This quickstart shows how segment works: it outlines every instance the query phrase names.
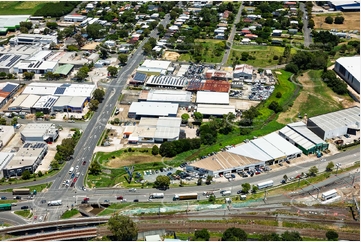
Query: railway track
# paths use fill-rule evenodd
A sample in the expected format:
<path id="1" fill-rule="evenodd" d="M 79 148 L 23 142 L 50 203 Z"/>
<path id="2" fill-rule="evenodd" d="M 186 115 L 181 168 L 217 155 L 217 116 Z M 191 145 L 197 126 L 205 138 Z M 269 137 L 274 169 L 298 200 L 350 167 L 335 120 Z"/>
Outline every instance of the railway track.
<path id="1" fill-rule="evenodd" d="M 98 233 L 98 229 L 96 228 L 89 228 L 85 229 L 69 230 L 65 231 L 48 233 L 43 234 L 39 234 L 31 236 L 18 237 L 14 239 L 10 239 L 12 240 L 19 241 L 42 241 L 59 240 L 72 239 L 90 237 L 96 237 Z"/>

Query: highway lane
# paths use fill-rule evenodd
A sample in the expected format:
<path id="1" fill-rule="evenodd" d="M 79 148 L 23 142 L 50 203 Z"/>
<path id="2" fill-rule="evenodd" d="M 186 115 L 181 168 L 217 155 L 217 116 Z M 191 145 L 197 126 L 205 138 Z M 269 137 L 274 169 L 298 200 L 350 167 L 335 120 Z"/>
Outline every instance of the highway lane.
<path id="1" fill-rule="evenodd" d="M 8 223 L 14 225 L 18 225 L 27 224 L 27 221 L 22 218 L 22 217 L 12 213 L 11 211 L 6 211 L 8 212 L 1 212 L 0 224 L 0 228 L 2 223 Z"/>

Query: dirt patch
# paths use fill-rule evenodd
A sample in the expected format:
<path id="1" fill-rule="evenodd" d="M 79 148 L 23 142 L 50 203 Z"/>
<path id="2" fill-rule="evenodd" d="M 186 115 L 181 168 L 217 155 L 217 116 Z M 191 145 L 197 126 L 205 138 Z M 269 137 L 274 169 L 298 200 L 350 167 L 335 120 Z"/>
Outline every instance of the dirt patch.
<path id="1" fill-rule="evenodd" d="M 121 156 L 114 159 L 108 160 L 110 161 L 106 163 L 106 166 L 112 168 L 118 168 L 131 165 L 145 163 L 159 162 L 162 159 L 158 156 L 153 156 L 141 154 L 135 154 L 131 156 L 127 155 Z"/>
<path id="2" fill-rule="evenodd" d="M 82 50 L 95 50 L 97 45 L 99 45 L 99 42 L 91 42 L 93 43 L 89 43 L 85 45 L 80 49 Z"/>
<path id="3" fill-rule="evenodd" d="M 333 14 L 323 14 L 313 15 L 313 19 L 315 23 L 315 29 L 324 29 L 328 30 L 332 29 L 345 30 L 360 30 L 360 13 L 358 12 L 343 12 L 345 13 Z M 343 24 L 329 24 L 325 23 L 325 19 L 327 16 L 331 16 L 334 18 L 337 16 L 343 16 L 345 20 Z"/>
<path id="4" fill-rule="evenodd" d="M 164 57 L 163 58 L 170 61 L 177 61 L 180 56 L 180 54 L 176 52 L 167 51 L 164 53 Z"/>

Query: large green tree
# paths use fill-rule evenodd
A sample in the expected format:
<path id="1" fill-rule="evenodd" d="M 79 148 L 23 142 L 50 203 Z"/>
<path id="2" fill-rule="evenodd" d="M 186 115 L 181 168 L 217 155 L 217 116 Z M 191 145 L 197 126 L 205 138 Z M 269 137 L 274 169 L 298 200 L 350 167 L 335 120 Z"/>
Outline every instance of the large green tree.
<path id="1" fill-rule="evenodd" d="M 194 235 L 193 240 L 200 241 L 209 241 L 210 237 L 210 234 L 208 230 L 207 229 L 203 229 L 201 230 L 196 230 L 194 233 Z"/>
<path id="2" fill-rule="evenodd" d="M 95 175 L 99 175 L 101 172 L 101 167 L 99 163 L 95 161 L 93 161 L 90 166 L 89 169 L 89 174 Z"/>
<path id="3" fill-rule="evenodd" d="M 122 215 L 118 213 L 116 213 L 109 218 L 108 223 L 108 227 L 112 234 L 114 238 L 114 240 L 121 241 L 133 241 L 137 239 L 138 231 L 137 224 L 133 221 L 132 221 L 130 217 Z"/>
<path id="4" fill-rule="evenodd" d="M 156 181 L 154 183 L 154 187 L 162 189 L 167 189 L 169 187 L 170 183 L 170 178 L 168 176 L 162 175 L 160 175 L 156 177 Z"/>
<path id="5" fill-rule="evenodd" d="M 242 186 L 242 192 L 247 194 L 251 188 L 251 185 L 248 183 L 243 183 Z"/>
<path id="6" fill-rule="evenodd" d="M 332 241 L 337 241 L 339 236 L 337 232 L 333 230 L 330 230 L 326 232 L 326 236 L 327 240 Z"/>
<path id="7" fill-rule="evenodd" d="M 110 76 L 114 77 L 115 76 L 117 75 L 118 71 L 118 69 L 117 68 L 113 66 L 109 66 L 107 69 L 108 73 L 109 71 Z"/>
<path id="8" fill-rule="evenodd" d="M 102 102 L 102 101 L 104 97 L 105 93 L 103 89 L 98 89 L 100 88 L 96 89 L 93 93 L 93 97 L 94 99 L 100 101 L 98 102 Z"/>
<path id="9" fill-rule="evenodd" d="M 128 55 L 124 54 L 119 54 L 118 57 L 118 59 L 121 65 L 125 65 L 127 63 L 128 59 Z"/>
<path id="10" fill-rule="evenodd" d="M 99 24 L 91 24 L 86 27 L 86 31 L 88 35 L 89 38 L 91 38 L 95 39 L 103 37 L 104 33 L 104 31 L 100 31 L 103 29 L 103 26 Z"/>
<path id="11" fill-rule="evenodd" d="M 284 231 L 286 232 L 282 233 L 281 237 L 283 241 L 302 241 L 302 237 L 300 236 L 299 232 L 295 231 Z"/>
<path id="12" fill-rule="evenodd" d="M 222 241 L 246 241 L 247 239 L 247 233 L 243 230 L 239 228 L 231 227 L 224 231 L 222 237 Z"/>

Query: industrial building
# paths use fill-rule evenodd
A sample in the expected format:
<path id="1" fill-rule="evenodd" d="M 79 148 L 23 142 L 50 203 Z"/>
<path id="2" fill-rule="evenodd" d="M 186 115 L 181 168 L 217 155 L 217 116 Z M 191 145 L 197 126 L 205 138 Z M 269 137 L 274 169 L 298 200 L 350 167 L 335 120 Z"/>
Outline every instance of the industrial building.
<path id="1" fill-rule="evenodd" d="M 40 98 L 40 96 L 39 95 L 25 94 L 20 94 L 8 107 L 8 111 L 18 112 L 22 112 L 31 113 L 31 109 Z"/>
<path id="2" fill-rule="evenodd" d="M 196 99 L 196 103 L 199 104 L 213 104 L 228 105 L 229 103 L 229 97 L 228 93 L 222 92 L 214 92 L 202 91 L 198 91 L 197 94 Z"/>
<path id="3" fill-rule="evenodd" d="M 166 76 L 160 75 L 161 76 L 151 75 L 146 82 L 146 86 L 164 87 L 177 88 L 181 89 L 182 88 L 188 85 L 189 79 L 185 77 Z"/>
<path id="4" fill-rule="evenodd" d="M 30 173 L 34 173 L 47 153 L 48 147 L 46 143 L 42 142 L 26 142 L 19 150 L 16 154 L 8 163 L 3 170 L 4 177 L 21 176 L 24 171 L 29 169 Z"/>
<path id="5" fill-rule="evenodd" d="M 219 92 L 223 92 L 228 93 L 230 89 L 230 83 L 227 81 L 204 80 L 202 80 L 197 78 L 193 78 L 189 83 L 186 89 L 189 91 L 204 91 Z"/>
<path id="6" fill-rule="evenodd" d="M 240 65 L 236 65 L 233 72 L 233 78 L 236 79 L 252 79 L 253 73 L 253 66 L 252 66 L 246 64 L 242 64 Z"/>
<path id="7" fill-rule="evenodd" d="M 87 104 L 89 100 L 87 97 L 77 96 L 60 96 L 57 100 L 52 107 L 52 112 L 65 112 L 78 113 L 82 113 L 84 108 Z"/>
<path id="8" fill-rule="evenodd" d="M 58 64 L 57 62 L 45 61 L 33 61 L 23 60 L 16 64 L 13 68 L 13 72 L 16 73 L 33 72 L 36 74 L 44 74 L 48 72 L 55 72 L 58 66 Z"/>
<path id="9" fill-rule="evenodd" d="M 352 57 L 342 57 L 336 60 L 335 66 L 334 67 L 334 71 L 350 86 L 358 93 L 360 93 L 360 86 L 361 70 L 360 72 L 361 57 L 359 56 L 356 56 Z"/>
<path id="10" fill-rule="evenodd" d="M 187 72 L 190 66 L 191 65 L 181 65 L 176 75 L 177 77 L 181 77 L 185 75 Z"/>
<path id="11" fill-rule="evenodd" d="M 48 35 L 34 34 L 20 34 L 14 37 L 9 40 L 10 45 L 21 45 L 19 44 L 30 45 L 41 44 L 46 45 L 51 44 L 53 41 L 56 45 L 58 43 L 57 40 L 57 36 Z"/>
<path id="12" fill-rule="evenodd" d="M 345 109 L 338 111 L 310 118 L 307 121 L 307 127 L 318 136 L 322 139 L 325 140 L 340 136 L 347 134 L 351 134 L 355 135 L 358 130 L 359 132 L 360 126 L 360 107 L 353 107 L 351 108 Z"/>
<path id="13" fill-rule="evenodd" d="M 57 101 L 57 100 L 59 97 L 48 95 L 50 96 L 41 96 L 34 105 L 30 108 L 30 112 L 32 113 L 41 112 L 45 114 L 49 114 L 52 112 L 52 108 L 53 106 Z"/>
<path id="14" fill-rule="evenodd" d="M 70 64 L 67 64 L 59 66 L 58 67 L 54 72 L 54 74 L 58 74 L 63 77 L 67 77 L 71 72 L 74 68 L 74 65 Z"/>
<path id="15" fill-rule="evenodd" d="M 0 54 L 0 72 L 4 72 L 8 74 L 9 73 L 13 73 L 13 70 L 12 70 L 16 63 L 17 64 L 19 62 L 22 56 L 21 55 L 9 54 Z"/>
<path id="16" fill-rule="evenodd" d="M 139 102 L 143 101 L 154 102 L 167 102 L 179 104 L 179 106 L 184 107 L 188 107 L 190 104 L 192 100 L 192 93 L 187 91 L 175 90 L 156 90 L 153 89 L 149 90 L 143 90 L 139 96 L 138 100 Z"/>
<path id="17" fill-rule="evenodd" d="M 142 117 L 177 117 L 178 107 L 180 105 L 176 104 L 169 103 L 163 102 L 133 102 L 130 107 L 129 109 L 128 116 L 130 118 L 140 119 Z"/>
<path id="18" fill-rule="evenodd" d="M 137 71 L 131 80 L 130 80 L 129 84 L 136 85 L 136 86 L 141 85 L 143 85 L 145 82 L 147 78 L 147 75 L 143 73 L 139 73 Z"/>
<path id="19" fill-rule="evenodd" d="M 211 70 L 207 70 L 205 74 L 205 78 L 210 80 L 223 81 L 228 81 L 232 80 L 232 72 L 226 71 L 217 70 L 213 69 L 209 69 Z"/>
<path id="20" fill-rule="evenodd" d="M 139 67 L 137 68 L 137 72 L 143 73 L 149 75 L 166 75 L 168 70 L 171 66 L 171 61 L 167 61 L 149 60 L 145 60 L 143 64 Z"/>
<path id="21" fill-rule="evenodd" d="M 36 82 L 36 83 L 33 82 L 26 86 L 26 87 L 23 92 L 23 94 L 45 95 L 64 96 L 75 96 L 86 97 L 91 98 L 92 96 L 93 91 L 96 89 L 96 85 L 92 84 L 77 84 L 63 83 L 65 84 L 59 83 L 40 83 Z"/>
<path id="22" fill-rule="evenodd" d="M 68 15 L 64 16 L 63 20 L 66 22 L 80 22 L 84 21 L 87 17 L 83 15 L 75 14 L 71 14 L 73 15 Z"/>
<path id="23" fill-rule="evenodd" d="M 223 117 L 223 115 L 226 115 L 230 113 L 236 114 L 235 110 L 235 106 L 227 105 L 212 105 L 202 104 L 198 104 L 197 107 L 196 111 L 202 113 L 204 118 L 209 118 L 210 116 L 217 117 Z"/>
<path id="24" fill-rule="evenodd" d="M 305 155 L 314 154 L 318 151 L 323 151 L 328 149 L 329 144 L 327 143 L 307 128 L 306 124 L 302 122 L 295 122 L 297 123 L 292 123 L 283 128 L 279 131 L 279 135 L 297 147 L 302 150 Z"/>
<path id="25" fill-rule="evenodd" d="M 328 5 L 332 8 L 337 11 L 360 11 L 360 1 L 328 1 Z"/>
<path id="26" fill-rule="evenodd" d="M 15 95 L 17 91 L 20 87 L 20 85 L 15 83 L 7 82 L 3 83 L 0 83 L 0 108 L 1 108 Z"/>
<path id="27" fill-rule="evenodd" d="M 128 142 L 131 143 L 161 143 L 167 141 L 173 141 L 179 139 L 180 130 L 181 118 L 171 117 L 149 118 L 144 118 L 144 117 L 140 119 L 139 125 L 134 128 L 134 130 L 127 133 L 129 135 Z"/>
<path id="28" fill-rule="evenodd" d="M 26 125 L 26 126 L 21 132 L 21 140 L 24 142 L 55 142 L 58 137 L 58 129 L 55 124 L 51 123 L 30 123 Z"/>
<path id="29" fill-rule="evenodd" d="M 13 126 L 9 126 L 1 125 L 0 128 L 0 149 L 6 145 L 11 139 L 14 135 L 15 133 L 14 128 Z"/>
<path id="30" fill-rule="evenodd" d="M 2 35 L 6 35 L 8 31 L 14 31 L 15 33 L 15 30 L 20 28 L 20 22 L 25 22 L 29 19 L 30 15 L 4 15 L 0 16 L 0 34 Z"/>
<path id="31" fill-rule="evenodd" d="M 11 160 L 14 157 L 15 153 L 5 152 L 0 152 L 0 171 L 2 171 Z M 0 178 L 4 177 L 3 176 L 3 173 L 0 173 Z"/>

